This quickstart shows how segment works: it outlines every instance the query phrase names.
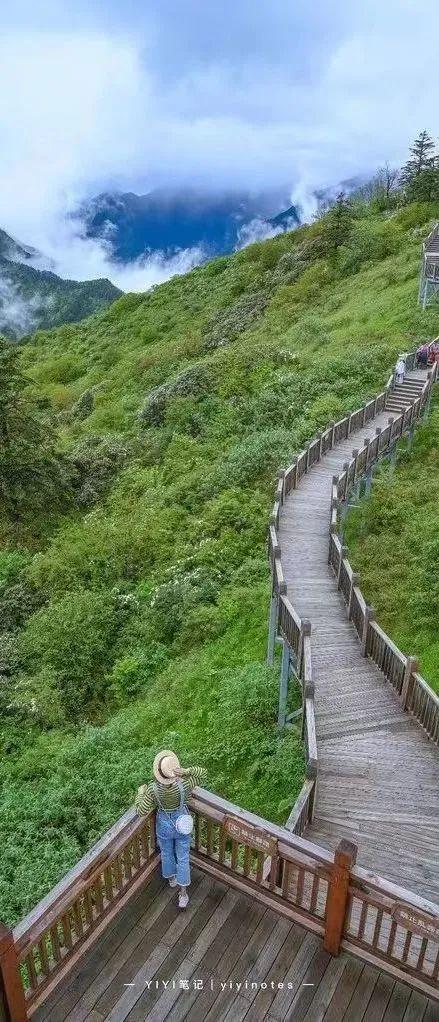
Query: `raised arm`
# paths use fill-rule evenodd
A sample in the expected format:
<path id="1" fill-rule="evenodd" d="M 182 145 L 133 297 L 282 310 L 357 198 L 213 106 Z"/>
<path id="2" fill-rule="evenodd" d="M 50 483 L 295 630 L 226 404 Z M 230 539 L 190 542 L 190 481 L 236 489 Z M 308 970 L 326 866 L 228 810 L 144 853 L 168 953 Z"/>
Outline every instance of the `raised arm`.
<path id="1" fill-rule="evenodd" d="M 207 775 L 207 770 L 203 767 L 193 767 L 176 769 L 176 775 L 187 781 L 192 788 L 200 785 Z"/>
<path id="2" fill-rule="evenodd" d="M 142 785 L 138 790 L 135 800 L 135 807 L 139 815 L 148 815 L 156 806 L 153 790 L 151 785 Z"/>

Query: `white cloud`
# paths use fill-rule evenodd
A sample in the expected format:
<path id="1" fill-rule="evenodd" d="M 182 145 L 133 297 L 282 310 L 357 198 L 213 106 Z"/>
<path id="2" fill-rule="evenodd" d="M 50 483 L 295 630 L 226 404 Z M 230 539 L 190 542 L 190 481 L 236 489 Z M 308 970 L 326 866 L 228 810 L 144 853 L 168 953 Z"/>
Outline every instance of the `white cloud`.
<path id="1" fill-rule="evenodd" d="M 0 333 L 5 332 L 16 340 L 33 331 L 39 325 L 41 315 L 50 307 L 50 299 L 37 293 L 30 298 L 25 299 L 21 296 L 17 286 L 3 273 L 0 277 Z"/>
<path id="2" fill-rule="evenodd" d="M 108 276 L 121 286 L 140 286 L 198 258 L 194 251 L 179 254 L 168 270 L 163 255 L 133 267 L 131 280 L 109 262 L 107 247 L 81 237 L 64 215 L 85 197 L 112 187 L 139 191 L 166 184 L 254 190 L 290 184 L 292 197 L 311 214 L 314 189 L 372 169 L 387 159 L 394 164 L 404 159 L 408 142 L 423 126 L 433 131 L 437 120 L 438 86 L 432 71 L 436 65 L 438 8 L 432 6 L 421 19 L 416 0 L 369 0 L 366 5 L 321 0 L 312 9 L 303 1 L 276 0 L 264 16 L 248 0 L 230 9 L 225 33 L 223 5 L 214 0 L 202 7 L 193 0 L 179 8 L 168 0 L 108 8 L 104 14 L 93 0 L 86 6 L 79 0 L 73 16 L 53 0 L 36 0 L 36 5 L 20 0 L 20 29 L 10 13 L 0 40 L 0 127 L 2 142 L 0 173 L 0 226 L 54 258 L 58 272 L 76 277 Z"/>
<path id="3" fill-rule="evenodd" d="M 269 239 L 276 236 L 282 232 L 282 228 L 275 226 L 260 218 L 254 218 L 248 223 L 243 225 L 238 232 L 238 242 L 236 248 L 241 249 L 252 243 Z"/>

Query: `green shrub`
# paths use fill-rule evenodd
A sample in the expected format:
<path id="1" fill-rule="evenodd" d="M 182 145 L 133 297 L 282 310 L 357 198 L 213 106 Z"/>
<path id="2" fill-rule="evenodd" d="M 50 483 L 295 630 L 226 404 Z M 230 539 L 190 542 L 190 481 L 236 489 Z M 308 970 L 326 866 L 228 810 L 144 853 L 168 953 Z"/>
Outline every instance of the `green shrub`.
<path id="1" fill-rule="evenodd" d="M 25 550 L 19 549 L 6 549 L 0 551 L 0 593 L 3 592 L 12 585 L 20 580 L 20 576 L 30 561 L 30 556 Z"/>
<path id="2" fill-rule="evenodd" d="M 148 395 L 140 413 L 141 422 L 147 426 L 157 426 L 163 422 L 167 403 L 171 398 L 184 396 L 200 396 L 208 393 L 212 382 L 212 373 L 209 366 L 202 363 L 195 363 L 177 376 L 156 388 Z"/>
<path id="3" fill-rule="evenodd" d="M 262 291 L 248 294 L 238 299 L 232 306 L 217 311 L 206 325 L 203 331 L 205 348 L 208 350 L 226 346 L 234 341 L 240 334 L 246 330 L 257 320 L 261 317 L 268 303 L 268 296 L 266 292 Z"/>
<path id="4" fill-rule="evenodd" d="M 115 661 L 109 674 L 106 679 L 110 699 L 114 701 L 116 705 L 122 706 L 140 696 L 144 696 L 152 680 L 158 672 L 164 668 L 169 658 L 169 654 L 165 647 L 159 643 L 155 643 L 151 641 L 145 649 L 141 648 L 133 650 Z"/>
<path id="5" fill-rule="evenodd" d="M 113 437 L 108 435 L 103 437 L 92 434 L 84 437 L 75 445 L 70 454 L 70 460 L 74 468 L 73 485 L 80 505 L 89 506 L 105 493 L 111 482 L 120 470 L 128 457 L 129 445 L 117 436 Z"/>
<path id="6" fill-rule="evenodd" d="M 224 459 L 223 463 L 206 481 L 206 492 L 214 492 L 225 487 L 249 484 L 263 478 L 267 481 L 274 478 L 275 472 L 289 462 L 292 451 L 292 444 L 290 435 L 287 429 L 272 428 L 250 436 L 234 446 Z"/>
<path id="7" fill-rule="evenodd" d="M 340 252 L 340 268 L 342 273 L 356 273 L 363 263 L 371 263 L 385 258 L 398 252 L 402 245 L 404 236 L 401 227 L 393 220 L 378 222 L 371 220 L 364 220 L 355 224 L 351 233 L 348 245 Z"/>
<path id="8" fill-rule="evenodd" d="M 36 664 L 52 672 L 52 682 L 55 678 L 66 719 L 76 719 L 82 716 L 88 703 L 101 697 L 104 691 L 103 677 L 106 670 L 115 638 L 125 612 L 113 595 L 104 591 L 94 592 L 81 591 L 68 594 L 37 612 L 28 622 L 20 640 L 20 651 L 24 666 Z"/>

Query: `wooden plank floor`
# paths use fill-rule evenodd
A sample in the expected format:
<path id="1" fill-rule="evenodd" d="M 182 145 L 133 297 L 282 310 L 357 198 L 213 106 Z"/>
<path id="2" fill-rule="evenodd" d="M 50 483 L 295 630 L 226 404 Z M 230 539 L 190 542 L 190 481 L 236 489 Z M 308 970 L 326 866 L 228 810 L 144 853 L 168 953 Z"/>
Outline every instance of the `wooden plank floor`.
<path id="1" fill-rule="evenodd" d="M 190 903 L 185 911 L 178 910 L 176 893 L 156 873 L 142 892 L 116 917 L 78 969 L 33 1016 L 33 1022 L 181 1022 L 221 1022 L 257 1022 L 266 1018 L 267 1022 L 419 1022 L 439 1022 L 439 1004 L 412 990 L 409 986 L 345 953 L 334 959 L 323 950 L 321 939 L 251 899 L 194 870 Z"/>
<path id="2" fill-rule="evenodd" d="M 342 836 L 353 839 L 359 846 L 359 863 L 438 903 L 439 899 L 439 774 L 437 751 L 414 720 L 402 711 L 396 694 L 375 665 L 363 657 L 355 629 L 347 620 L 346 608 L 327 560 L 330 498 L 333 474 L 338 474 L 354 448 L 361 448 L 365 437 L 374 435 L 376 426 L 386 426 L 389 414 L 385 412 L 333 450 L 301 480 L 298 490 L 291 493 L 282 509 L 279 533 L 283 566 L 289 598 L 301 616 L 312 621 L 312 647 L 319 763 L 319 777 L 315 818 L 305 836 L 333 850 Z"/>

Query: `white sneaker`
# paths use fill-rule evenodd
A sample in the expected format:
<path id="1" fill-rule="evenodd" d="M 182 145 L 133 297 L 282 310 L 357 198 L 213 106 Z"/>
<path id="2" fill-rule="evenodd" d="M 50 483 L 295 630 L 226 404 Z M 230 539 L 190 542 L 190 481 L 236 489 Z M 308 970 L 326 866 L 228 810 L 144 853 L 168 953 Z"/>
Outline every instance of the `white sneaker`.
<path id="1" fill-rule="evenodd" d="M 171 888 L 175 888 L 177 885 L 177 880 L 175 876 L 171 876 L 168 881 Z"/>
<path id="2" fill-rule="evenodd" d="M 189 897 L 187 891 L 181 891 L 179 895 L 179 908 L 183 909 L 187 907 L 189 901 Z"/>

